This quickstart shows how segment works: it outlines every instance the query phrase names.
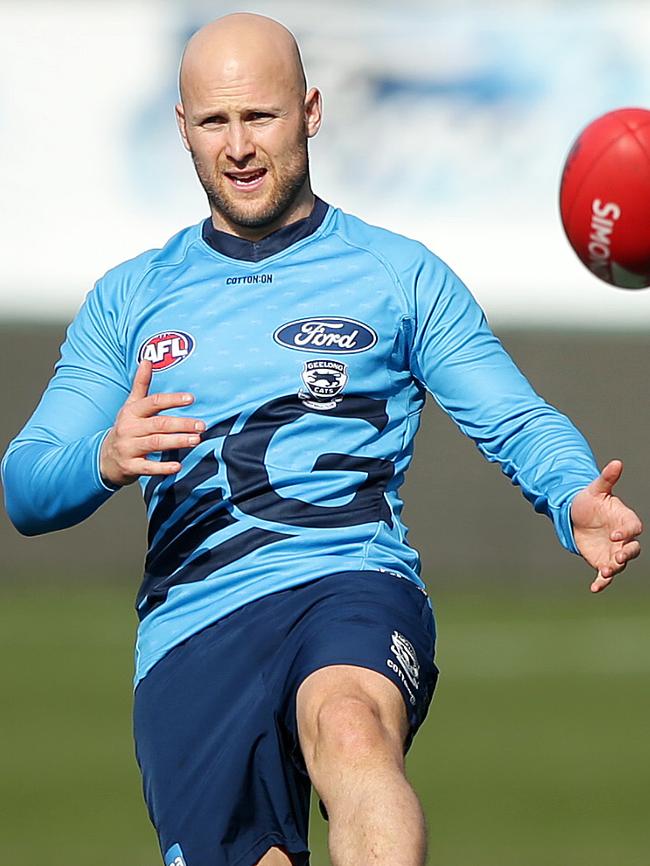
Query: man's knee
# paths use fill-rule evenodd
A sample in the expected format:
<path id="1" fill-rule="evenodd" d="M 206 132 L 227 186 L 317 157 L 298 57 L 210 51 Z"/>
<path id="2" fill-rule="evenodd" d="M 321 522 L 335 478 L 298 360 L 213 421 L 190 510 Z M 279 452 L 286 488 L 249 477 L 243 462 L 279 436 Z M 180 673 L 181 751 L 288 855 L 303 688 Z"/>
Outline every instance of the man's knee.
<path id="1" fill-rule="evenodd" d="M 317 753 L 326 754 L 330 759 L 337 758 L 347 763 L 381 753 L 394 750 L 390 734 L 383 724 L 378 705 L 368 696 L 355 696 L 342 694 L 330 696 L 321 703 L 315 717 L 315 726 L 312 748 Z"/>
<path id="2" fill-rule="evenodd" d="M 382 676 L 373 672 L 363 672 L 355 682 L 356 672 L 343 672 L 340 680 L 333 679 L 330 672 L 316 671 L 311 682 L 306 681 L 298 696 L 298 718 L 301 747 L 309 770 L 318 760 L 333 764 L 343 763 L 349 766 L 359 762 L 378 761 L 402 762 L 404 738 L 407 726 L 402 698 L 393 685 L 386 680 L 385 684 L 373 679 Z"/>

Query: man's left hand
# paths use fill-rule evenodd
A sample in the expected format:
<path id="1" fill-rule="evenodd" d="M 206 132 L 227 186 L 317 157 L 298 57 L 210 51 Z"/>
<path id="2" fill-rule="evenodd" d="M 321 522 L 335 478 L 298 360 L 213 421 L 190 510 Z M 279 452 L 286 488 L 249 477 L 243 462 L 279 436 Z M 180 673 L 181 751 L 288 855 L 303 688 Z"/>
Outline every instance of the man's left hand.
<path id="1" fill-rule="evenodd" d="M 617 574 L 625 568 L 628 562 L 640 554 L 640 545 L 637 539 L 643 529 L 642 523 L 637 515 L 611 492 L 621 476 L 624 467 L 620 460 L 613 460 L 604 467 L 600 475 L 574 498 L 571 511 L 575 542 L 582 557 L 597 570 L 597 575 L 591 585 L 591 592 L 599 592 L 607 588 Z"/>

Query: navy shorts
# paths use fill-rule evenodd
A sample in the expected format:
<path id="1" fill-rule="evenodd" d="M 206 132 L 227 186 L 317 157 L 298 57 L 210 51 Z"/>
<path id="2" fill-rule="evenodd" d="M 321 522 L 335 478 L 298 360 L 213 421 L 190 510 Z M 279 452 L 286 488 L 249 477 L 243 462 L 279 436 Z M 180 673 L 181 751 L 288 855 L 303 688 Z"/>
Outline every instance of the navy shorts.
<path id="1" fill-rule="evenodd" d="M 142 680 L 135 691 L 134 726 L 137 759 L 142 773 L 145 797 L 167 866 L 253 866 L 272 845 L 284 847 L 299 866 L 309 863 L 308 823 L 311 786 L 298 741 L 295 704 L 297 690 L 304 679 L 315 670 L 332 664 L 350 664 L 379 671 L 397 685 L 404 698 L 410 726 L 405 749 L 426 716 L 438 674 L 434 661 L 435 626 L 428 596 L 412 582 L 386 572 L 355 571 L 330 575 L 291 589 L 277 592 L 245 605 L 172 649 Z"/>

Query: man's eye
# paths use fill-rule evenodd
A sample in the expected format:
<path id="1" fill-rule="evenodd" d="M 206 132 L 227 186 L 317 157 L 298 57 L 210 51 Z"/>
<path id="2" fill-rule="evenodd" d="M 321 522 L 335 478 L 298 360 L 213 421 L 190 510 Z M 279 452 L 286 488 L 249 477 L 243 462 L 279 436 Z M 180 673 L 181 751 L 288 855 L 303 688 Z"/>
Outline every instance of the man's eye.
<path id="1" fill-rule="evenodd" d="M 274 117 L 270 113 L 262 112 L 254 112 L 248 117 L 252 121 L 265 120 Z"/>
<path id="2" fill-rule="evenodd" d="M 212 116 L 203 120 L 201 123 L 202 126 L 211 126 L 222 125 L 225 123 L 225 119 L 219 116 Z"/>

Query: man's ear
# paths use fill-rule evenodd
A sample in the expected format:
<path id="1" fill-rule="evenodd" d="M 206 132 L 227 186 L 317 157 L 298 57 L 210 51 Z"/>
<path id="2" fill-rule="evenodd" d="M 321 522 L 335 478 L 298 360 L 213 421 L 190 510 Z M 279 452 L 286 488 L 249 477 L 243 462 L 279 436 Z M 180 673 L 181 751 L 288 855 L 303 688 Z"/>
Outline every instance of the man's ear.
<path id="1" fill-rule="evenodd" d="M 308 138 L 315 136 L 320 128 L 322 120 L 322 97 L 320 91 L 316 88 L 311 88 L 305 96 L 304 109 L 306 129 Z"/>
<path id="2" fill-rule="evenodd" d="M 191 150 L 187 134 L 185 114 L 182 103 L 178 102 L 175 107 L 175 111 L 176 119 L 180 134 L 185 148 L 189 151 Z"/>

